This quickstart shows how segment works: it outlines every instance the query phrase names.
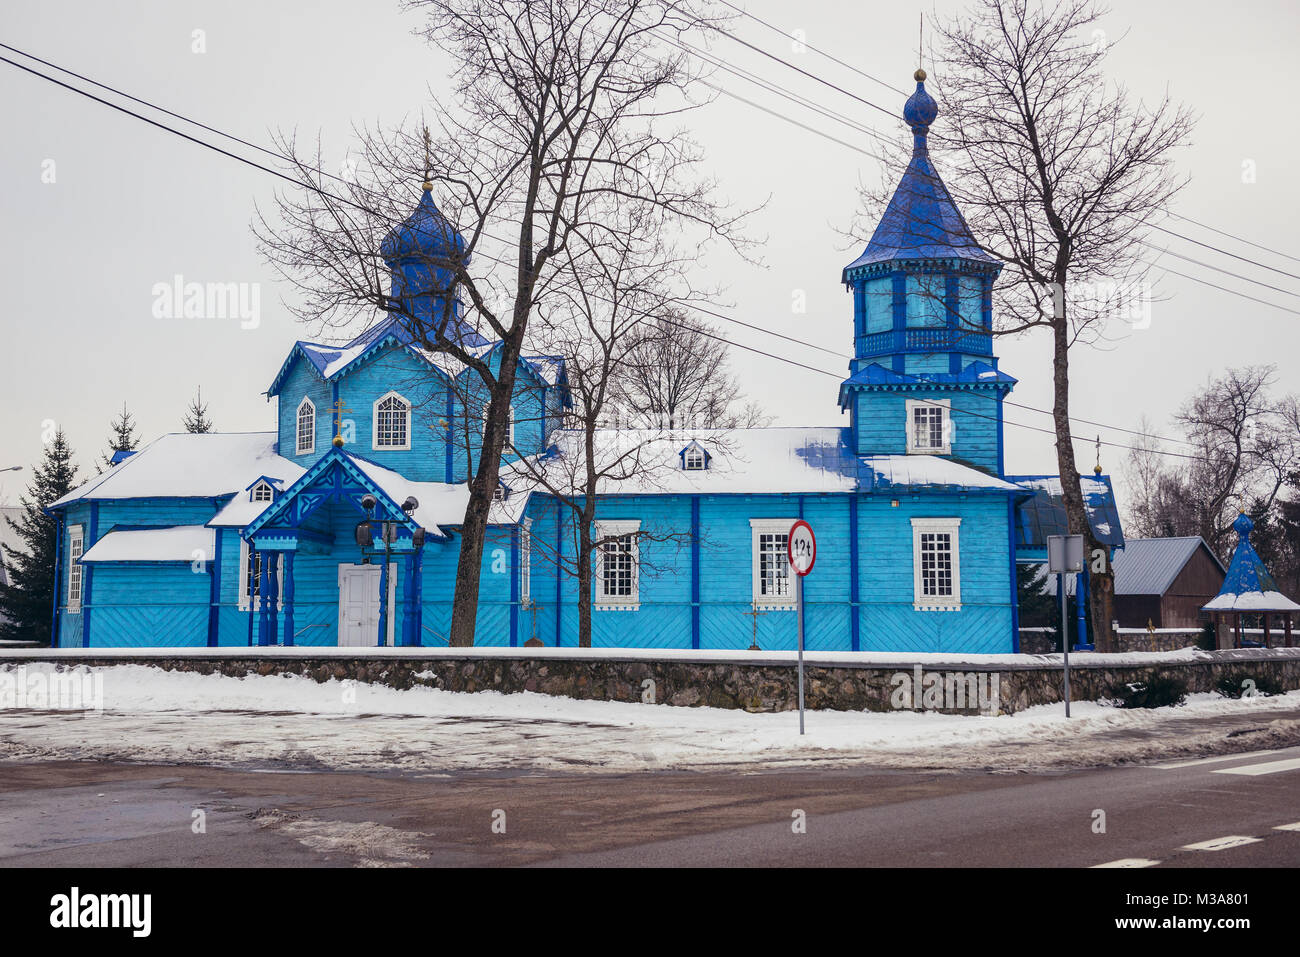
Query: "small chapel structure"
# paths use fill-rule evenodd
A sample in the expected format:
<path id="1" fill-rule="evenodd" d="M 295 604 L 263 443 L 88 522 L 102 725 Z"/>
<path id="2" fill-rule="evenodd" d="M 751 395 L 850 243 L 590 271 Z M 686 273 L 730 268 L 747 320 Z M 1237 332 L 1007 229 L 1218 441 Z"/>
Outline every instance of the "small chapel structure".
<path id="1" fill-rule="evenodd" d="M 786 535 L 797 518 L 809 521 L 818 537 L 817 567 L 805 584 L 805 635 L 809 650 L 998 653 L 1018 651 L 1016 562 L 1041 561 L 1046 529 L 1031 503 L 1060 488 L 1055 476 L 1008 476 L 1002 404 L 1016 384 L 994 355 L 992 288 L 1001 263 L 978 244 L 933 165 L 926 138 L 938 112 L 921 70 L 902 114 L 915 139 L 911 160 L 867 247 L 839 276 L 851 296 L 852 360 L 836 397 L 841 419 L 822 426 L 638 433 L 608 428 L 596 435 L 597 454 L 639 442 L 655 476 L 607 482 L 598 495 L 592 641 L 598 648 L 793 649 L 795 602 L 786 554 Z M 463 514 L 481 422 L 473 371 L 425 349 L 392 312 L 343 345 L 296 341 L 267 384 L 276 419 L 266 433 L 164 435 L 51 506 L 59 525 L 55 639 L 58 647 L 205 646 L 441 646 L 447 643 Z M 484 552 L 475 641 L 481 645 L 576 645 L 578 585 L 571 572 L 573 511 L 530 477 L 546 468 L 552 489 L 583 455 L 582 433 L 565 428 L 569 401 L 563 356 L 520 356 L 511 426 L 513 451 L 504 462 Z M 425 263 L 441 243 L 462 242 L 425 185 L 415 210 L 382 244 L 393 292 L 421 310 L 446 309 L 466 348 L 499 363 L 501 344 L 479 335 Z M 1100 516 L 1114 513 L 1109 481 L 1089 476 L 1089 504 Z M 1106 540 L 1123 545 L 1117 519 Z"/>

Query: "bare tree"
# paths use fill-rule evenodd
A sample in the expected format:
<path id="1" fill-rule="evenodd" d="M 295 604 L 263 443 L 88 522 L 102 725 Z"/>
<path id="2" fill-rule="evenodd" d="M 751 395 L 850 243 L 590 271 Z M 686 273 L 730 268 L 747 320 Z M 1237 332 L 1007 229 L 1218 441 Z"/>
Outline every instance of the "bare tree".
<path id="1" fill-rule="evenodd" d="M 712 183 L 699 177 L 700 151 L 682 130 L 662 131 L 664 120 L 690 108 L 691 63 L 658 41 L 707 27 L 712 17 L 704 0 L 412 0 L 405 5 L 425 17 L 424 37 L 453 58 L 455 106 L 435 104 L 433 144 L 411 129 L 362 131 L 357 173 L 339 196 L 320 171 L 320 158 L 303 156 L 291 139 L 282 143 L 306 189 L 280 200 L 277 224 L 260 223 L 263 251 L 302 292 L 301 317 L 329 326 L 377 307 L 397 316 L 424 349 L 474 370 L 488 398 L 463 524 L 450 636 L 452 645 L 472 645 L 485 531 L 508 433 L 509 410 L 532 319 L 576 274 L 561 264 L 576 257 L 598 260 L 605 254 L 609 209 L 643 207 L 734 244 L 738 218 L 713 199 Z M 422 165 L 425 185 L 416 220 L 395 231 L 412 202 L 399 186 L 413 182 Z M 387 234 L 392 241 L 386 252 L 402 264 L 402 287 L 387 289 L 387 262 L 379 238 Z"/>
<path id="2" fill-rule="evenodd" d="M 763 426 L 771 422 L 754 402 L 745 403 L 742 390 L 727 368 L 728 344 L 707 324 L 675 308 L 636 328 L 637 341 L 628 349 L 618 374 L 618 401 L 622 414 L 636 421 L 666 429 L 691 428 L 703 429 Z"/>
<path id="3" fill-rule="evenodd" d="M 558 502 L 557 521 L 569 520 L 573 539 L 571 557 L 550 553 L 558 574 L 570 574 L 578 583 L 579 646 L 592 646 L 592 601 L 598 554 L 606 545 L 636 543 L 638 574 L 654 571 L 639 547 L 645 541 L 689 543 L 690 534 L 646 525 L 629 534 L 612 537 L 595 534 L 598 496 L 606 490 L 653 487 L 662 473 L 673 467 L 673 454 L 665 445 L 672 433 L 661 429 L 608 429 L 603 427 L 645 339 L 644 328 L 655 328 L 652 318 L 680 305 L 674 291 L 691 288 L 685 278 L 694 259 L 675 251 L 669 240 L 670 225 L 653 209 L 611 208 L 609 221 L 619 226 L 603 239 L 607 247 L 603 256 L 565 255 L 563 267 L 571 275 L 563 297 L 543 313 L 536 334 L 546 337 L 545 351 L 564 355 L 570 407 L 554 448 L 539 457 L 524 457 L 506 467 L 530 487 L 546 491 Z"/>
<path id="4" fill-rule="evenodd" d="M 1059 470 L 1070 532 L 1083 535 L 1090 555 L 1106 554 L 1087 519 L 1070 429 L 1070 350 L 1078 341 L 1095 342 L 1122 303 L 1141 287 L 1148 268 L 1142 257 L 1149 228 L 1185 182 L 1172 173 L 1172 153 L 1187 142 L 1193 125 L 1192 114 L 1166 97 L 1152 106 L 1135 101 L 1122 86 L 1109 84 L 1102 68 L 1109 46 L 1092 29 L 1104 11 L 1090 0 L 1049 3 L 1038 0 L 977 0 L 972 10 L 938 28 L 942 53 L 936 62 L 941 76 L 945 119 L 936 130 L 954 196 L 973 230 L 1005 265 L 995 288 L 1001 335 L 1041 328 L 1052 334 L 1053 412 Z M 1108 563 L 1090 587 L 1094 642 L 1099 649 L 1109 649 L 1113 580 Z"/>
<path id="5" fill-rule="evenodd" d="M 1148 535 L 1200 535 L 1219 556 L 1227 558 L 1233 547 L 1232 523 L 1240 511 L 1247 511 L 1257 523 L 1264 523 L 1300 461 L 1300 417 L 1295 396 L 1275 397 L 1271 392 L 1277 373 L 1271 365 L 1230 369 L 1206 385 L 1183 404 L 1175 419 L 1194 451 L 1172 463 L 1146 442 L 1128 456 L 1127 473 L 1137 502 L 1132 511 L 1135 532 Z"/>

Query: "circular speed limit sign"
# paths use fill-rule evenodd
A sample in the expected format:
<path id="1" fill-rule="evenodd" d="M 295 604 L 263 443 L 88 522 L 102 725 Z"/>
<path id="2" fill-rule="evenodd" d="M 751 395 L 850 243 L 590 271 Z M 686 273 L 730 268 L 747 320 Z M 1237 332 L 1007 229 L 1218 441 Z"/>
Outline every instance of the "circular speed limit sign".
<path id="1" fill-rule="evenodd" d="M 788 536 L 787 550 L 789 562 L 795 573 L 801 576 L 805 576 L 810 573 L 814 565 L 816 556 L 816 541 L 810 525 L 805 520 L 799 520 L 792 526 Z"/>

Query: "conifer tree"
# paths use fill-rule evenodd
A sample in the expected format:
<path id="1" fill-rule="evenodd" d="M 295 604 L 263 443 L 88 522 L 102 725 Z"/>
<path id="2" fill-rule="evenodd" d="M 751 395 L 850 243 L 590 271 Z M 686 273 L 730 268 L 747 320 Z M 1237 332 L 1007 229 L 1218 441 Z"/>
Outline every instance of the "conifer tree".
<path id="1" fill-rule="evenodd" d="M 51 638 L 51 617 L 55 593 L 55 578 L 57 522 L 44 509 L 73 489 L 76 482 L 78 468 L 72 463 L 73 453 L 61 428 L 46 446 L 42 463 L 36 471 L 24 497 L 20 499 L 24 513 L 19 520 L 5 519 L 23 541 L 25 548 L 2 547 L 7 581 L 0 583 L 0 613 L 6 620 L 0 622 L 0 639 L 37 640 L 48 645 Z"/>
<path id="2" fill-rule="evenodd" d="M 196 396 L 188 408 L 183 423 L 184 428 L 190 433 L 209 433 L 213 431 L 213 422 L 207 414 L 208 405 L 201 401 L 201 386 L 196 392 Z"/>
<path id="3" fill-rule="evenodd" d="M 109 448 L 102 456 L 102 462 L 98 470 L 101 474 L 113 466 L 112 458 L 115 453 L 122 451 L 133 451 L 138 447 L 139 438 L 136 434 L 136 425 L 134 417 L 129 413 L 125 401 L 121 414 L 111 422 L 112 431 L 109 441 Z"/>

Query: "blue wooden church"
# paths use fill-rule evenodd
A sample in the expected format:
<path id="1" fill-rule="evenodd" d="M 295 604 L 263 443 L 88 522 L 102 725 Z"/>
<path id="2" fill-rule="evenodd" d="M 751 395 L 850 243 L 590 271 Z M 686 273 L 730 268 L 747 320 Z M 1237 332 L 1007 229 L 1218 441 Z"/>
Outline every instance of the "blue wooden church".
<path id="1" fill-rule="evenodd" d="M 1042 561 L 1040 527 L 1023 514 L 1052 477 L 1008 478 L 1004 460 L 1003 401 L 1015 384 L 993 354 L 991 289 L 1001 265 L 978 245 L 930 161 L 926 135 L 938 111 L 920 72 L 903 114 L 915 137 L 911 162 L 864 252 L 842 270 L 851 297 L 854 357 L 837 396 L 844 426 L 663 433 L 601 430 L 598 451 L 637 447 L 650 468 L 601 488 L 597 509 L 598 552 L 592 598 L 595 646 L 693 649 L 793 648 L 796 633 L 785 537 L 795 519 L 809 520 L 818 538 L 817 566 L 805 585 L 806 646 L 813 651 L 1011 652 L 1017 649 L 1016 559 Z M 395 315 L 386 315 L 345 346 L 296 342 L 266 390 L 278 410 L 274 432 L 165 435 L 51 506 L 60 528 L 55 634 L 61 647 L 152 646 L 445 646 L 469 475 L 481 419 L 469 370 L 423 349 Z M 523 356 L 513 405 L 512 452 L 494 503 L 483 564 L 476 644 L 576 646 L 578 585 L 568 569 L 574 553 L 572 510 L 536 480 L 540 469 L 552 490 L 583 452 L 579 435 L 563 428 L 568 395 L 562 357 Z M 395 295 L 411 296 L 418 308 L 437 308 L 424 262 L 436 243 L 460 241 L 437 210 L 427 183 L 419 205 L 382 245 Z M 465 344 L 491 359 L 498 346 L 474 333 L 457 313 Z M 358 523 L 368 520 L 373 534 L 359 544 Z"/>

